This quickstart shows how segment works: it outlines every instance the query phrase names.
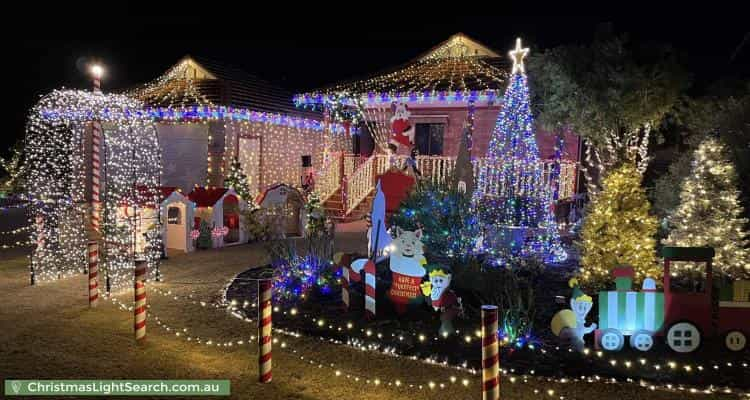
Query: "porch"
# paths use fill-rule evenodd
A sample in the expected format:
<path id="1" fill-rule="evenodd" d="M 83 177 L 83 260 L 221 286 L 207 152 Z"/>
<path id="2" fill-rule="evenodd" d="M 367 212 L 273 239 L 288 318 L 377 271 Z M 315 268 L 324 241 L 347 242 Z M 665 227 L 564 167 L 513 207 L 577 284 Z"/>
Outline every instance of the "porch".
<path id="1" fill-rule="evenodd" d="M 369 212 L 377 177 L 390 169 L 389 156 L 382 154 L 376 154 L 369 157 L 338 152 L 331 155 L 329 165 L 324 167 L 315 185 L 315 192 L 319 195 L 328 215 L 340 221 L 350 221 L 360 219 Z M 550 186 L 558 182 L 558 200 L 570 199 L 575 195 L 576 163 L 569 160 L 560 160 L 560 171 L 559 178 L 555 183 L 552 172 L 556 162 L 552 160 L 541 161 L 543 171 L 542 178 L 544 185 Z M 421 179 L 436 184 L 444 183 L 451 177 L 456 161 L 456 156 L 417 156 L 416 163 L 417 168 L 421 173 Z M 478 158 L 473 161 L 475 179 L 486 162 L 486 158 Z M 407 156 L 395 156 L 395 166 L 400 169 L 405 168 Z"/>

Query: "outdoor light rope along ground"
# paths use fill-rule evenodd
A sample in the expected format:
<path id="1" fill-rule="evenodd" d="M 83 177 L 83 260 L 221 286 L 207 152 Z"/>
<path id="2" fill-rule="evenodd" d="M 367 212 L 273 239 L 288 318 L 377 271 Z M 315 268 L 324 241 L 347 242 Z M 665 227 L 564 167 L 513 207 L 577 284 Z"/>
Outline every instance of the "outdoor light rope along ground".
<path id="1" fill-rule="evenodd" d="M 372 344 L 375 338 L 382 339 L 384 335 L 369 328 L 358 328 L 366 337 L 351 337 L 344 341 L 332 338 L 323 338 L 314 335 L 302 334 L 329 343 L 348 346 L 363 351 L 372 351 L 387 355 L 402 357 L 432 365 L 437 365 L 462 371 L 471 374 L 477 374 L 477 369 L 467 367 L 467 363 L 452 364 L 429 357 L 406 356 L 398 353 L 395 347 L 381 344 Z M 723 368 L 739 368 L 750 369 L 750 364 L 744 361 L 736 363 L 730 362 L 712 363 L 711 368 L 700 364 L 679 363 L 672 361 L 666 361 L 662 364 L 653 362 L 642 357 L 635 359 L 612 358 L 609 354 L 584 348 L 582 355 L 587 357 L 608 358 L 608 364 L 612 367 L 622 366 L 626 369 L 639 366 L 643 367 L 651 365 L 655 371 L 668 370 L 674 371 L 681 370 L 691 373 L 699 373 L 712 369 L 717 371 Z M 335 326 L 318 317 L 314 317 L 300 313 L 295 306 L 285 310 L 278 306 L 274 306 L 274 311 L 297 318 L 305 318 L 312 322 L 314 328 L 325 328 L 338 332 L 351 332 L 356 330 L 355 322 L 350 322 L 343 326 Z M 192 300 L 193 304 L 210 305 L 217 309 L 230 309 L 235 317 L 250 323 L 254 320 L 238 314 L 241 308 L 256 307 L 256 303 L 251 303 L 247 301 L 240 307 L 235 300 L 229 301 L 226 297 L 226 290 L 232 283 L 243 279 L 232 279 L 225 287 L 222 298 L 223 305 L 201 302 Z M 442 336 L 429 337 L 421 333 L 412 333 L 414 339 L 422 343 L 442 340 Z M 472 343 L 481 336 L 481 332 L 478 328 L 472 335 L 464 335 L 464 343 Z M 531 344 L 528 349 L 545 354 L 551 351 Z M 554 351 L 566 351 L 555 345 Z M 390 337 L 404 339 L 392 333 Z M 172 297 L 171 293 L 163 292 L 162 294 Z M 567 349 L 568 353 L 572 353 L 573 349 Z M 639 379 L 628 376 L 626 379 Z M 179 296 L 173 296 L 176 301 Z M 515 372 L 512 367 L 509 372 Z"/>
<path id="2" fill-rule="evenodd" d="M 31 230 L 32 226 L 30 225 L 26 225 L 28 226 L 25 226 L 8 231 L 0 231 L 0 236 L 3 235 L 7 235 L 9 236 L 18 234 L 26 232 Z"/>
<path id="3" fill-rule="evenodd" d="M 622 383 L 637 384 L 641 387 L 651 390 L 656 390 L 674 392 L 688 392 L 694 394 L 703 394 L 722 393 L 729 394 L 734 393 L 750 397 L 750 393 L 737 392 L 731 388 L 716 388 L 712 385 L 707 388 L 699 388 L 686 385 L 669 383 L 665 384 L 655 384 L 643 379 L 627 377 L 623 382 L 615 378 L 603 378 L 598 375 L 584 376 L 573 378 L 560 378 L 540 377 L 534 374 L 534 370 L 530 370 L 530 374 L 514 375 L 514 369 L 500 369 L 501 375 L 507 375 L 511 383 L 516 383 L 519 378 L 528 383 L 527 377 L 531 376 L 537 379 L 544 379 L 549 382 L 563 384 L 571 382 L 594 383 Z M 465 367 L 450 365 L 446 362 L 440 362 L 427 359 L 421 359 L 415 356 L 402 356 L 394 352 L 377 351 L 381 354 L 389 355 L 395 358 L 404 358 L 434 366 L 449 368 L 473 375 L 477 374 L 476 370 Z M 217 309 L 229 310 L 233 316 L 248 323 L 252 323 L 253 319 L 245 317 L 238 313 L 239 308 L 231 305 L 227 307 L 213 306 Z M 296 338 L 304 337 L 313 338 L 306 335 L 281 328 L 274 328 L 275 332 Z M 230 347 L 240 341 L 231 341 L 217 344 L 209 340 L 208 345 Z M 320 341 L 337 344 L 349 344 L 340 341 L 318 337 Z M 369 346 L 349 346 L 363 351 L 372 350 Z M 667 365 L 672 369 L 676 369 L 678 364 L 670 361 Z M 552 389 L 548 389 L 546 393 L 551 396 L 557 393 Z M 281 342 L 281 349 L 288 347 L 287 342 Z M 274 306 L 274 312 L 281 312 L 279 306 Z M 747 363 L 742 363 L 743 368 L 748 368 Z M 274 339 L 273 344 L 279 343 L 278 339 Z M 727 363 L 729 367 L 733 367 L 734 363 Z M 168 331 L 181 332 L 172 328 Z M 207 303 L 193 301 L 193 304 Z M 179 298 L 170 294 L 169 298 Z M 187 332 L 187 328 L 183 328 L 183 332 Z M 715 369 L 719 369 L 718 365 L 714 365 Z M 696 369 L 703 370 L 702 366 Z M 425 387 L 430 387 L 429 382 Z M 253 302 L 252 307 L 257 306 Z M 628 360 L 622 363 L 627 364 Z M 686 370 L 690 372 L 691 368 Z"/>
<path id="4" fill-rule="evenodd" d="M 333 363 L 326 363 L 318 362 L 311 358 L 300 354 L 298 350 L 294 349 L 289 349 L 293 354 L 298 355 L 300 360 L 304 361 L 319 368 L 326 368 L 331 369 L 336 377 L 345 377 L 358 382 L 363 382 L 369 384 L 391 386 L 407 388 L 429 389 L 444 388 L 446 385 L 442 383 L 438 384 L 431 381 L 422 384 L 416 383 L 410 383 L 397 379 L 392 381 L 382 380 L 361 375 L 349 373 L 344 373 Z M 205 345 L 211 347 L 231 348 L 247 344 L 252 348 L 257 348 L 256 338 L 258 337 L 252 334 L 247 341 L 239 339 L 221 342 L 217 342 L 212 339 L 203 339 L 199 337 L 190 335 L 188 328 L 177 329 L 169 326 L 156 314 L 152 310 L 152 306 L 148 305 L 149 313 L 159 327 L 167 332 L 172 333 L 177 337 L 191 343 Z M 105 296 L 104 298 L 111 301 L 115 305 L 122 310 L 128 312 L 132 312 L 134 308 L 123 303 L 112 296 Z M 464 386 L 470 386 L 470 380 L 465 378 L 460 380 L 453 375 L 449 379 L 452 384 L 456 384 L 460 383 Z M 272 344 L 279 344 L 280 349 L 285 349 L 289 347 L 287 343 L 274 338 Z M 303 337 L 302 335 L 274 329 L 277 332 L 284 333 L 295 338 Z"/>
<path id="5" fill-rule="evenodd" d="M 625 383 L 634 384 L 653 391 L 658 390 L 676 393 L 685 392 L 693 394 L 708 394 L 719 393 L 730 394 L 734 393 L 750 398 L 750 393 L 738 393 L 728 388 L 720 390 L 711 388 L 707 389 L 700 389 L 677 385 L 669 384 L 662 386 L 655 385 L 643 380 L 636 381 L 628 378 L 624 383 L 614 378 L 606 379 L 597 375 L 580 378 L 545 378 L 532 375 L 512 375 L 507 369 L 501 369 L 500 374 L 508 376 L 508 381 L 512 384 L 520 383 L 529 384 L 535 384 L 529 379 L 543 380 L 549 383 L 560 384 L 577 383 L 620 384 Z M 336 377 L 344 377 L 352 381 L 376 385 L 381 385 L 415 389 L 433 389 L 447 387 L 444 383 L 437 383 L 430 381 L 425 384 L 406 383 L 398 379 L 390 381 L 384 381 L 378 378 L 373 379 L 369 377 L 343 372 L 332 363 L 317 362 L 313 359 L 300 354 L 299 359 L 317 367 L 330 369 Z M 157 322 L 157 326 L 188 342 L 202 344 L 211 347 L 220 347 L 229 348 L 245 344 L 243 340 L 237 340 L 220 343 L 210 340 L 203 340 L 187 335 L 188 328 L 178 329 L 172 328 L 163 323 L 151 310 L 150 312 Z M 555 389 L 548 388 L 546 389 L 534 389 L 534 394 L 544 394 L 551 397 L 556 397 L 562 400 L 567 398 L 563 395 L 559 395 Z M 453 375 L 449 379 L 452 385 L 459 383 L 465 386 L 470 386 L 471 380 L 464 378 L 460 380 Z M 105 297 L 127 312 L 133 309 L 111 297 Z M 303 335 L 278 328 L 274 331 L 298 338 L 303 337 Z M 280 344 L 280 348 L 285 349 L 290 346 L 285 342 L 274 339 L 273 344 Z M 252 335 L 247 343 L 253 348 L 257 347 L 255 342 L 256 336 Z M 300 352 L 295 349 L 289 349 L 296 356 Z"/>

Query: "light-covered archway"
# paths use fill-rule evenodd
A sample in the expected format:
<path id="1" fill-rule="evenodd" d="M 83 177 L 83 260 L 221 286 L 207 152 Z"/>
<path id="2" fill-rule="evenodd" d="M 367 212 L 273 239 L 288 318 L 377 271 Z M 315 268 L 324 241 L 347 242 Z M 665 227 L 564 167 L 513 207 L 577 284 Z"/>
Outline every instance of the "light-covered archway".
<path id="1" fill-rule="evenodd" d="M 88 240 L 99 242 L 100 267 L 111 286 L 131 284 L 135 257 L 146 258 L 152 271 L 160 257 L 158 208 L 160 195 L 158 190 L 161 167 L 157 134 L 151 118 L 143 113 L 143 104 L 127 96 L 74 90 L 55 90 L 42 98 L 32 109 L 28 118 L 25 144 L 28 170 L 28 194 L 31 202 L 30 218 L 35 227 L 30 238 L 35 245 L 31 259 L 31 274 L 38 280 L 51 280 L 84 270 L 87 264 L 86 254 Z M 149 246 L 138 245 L 145 240 Z"/>

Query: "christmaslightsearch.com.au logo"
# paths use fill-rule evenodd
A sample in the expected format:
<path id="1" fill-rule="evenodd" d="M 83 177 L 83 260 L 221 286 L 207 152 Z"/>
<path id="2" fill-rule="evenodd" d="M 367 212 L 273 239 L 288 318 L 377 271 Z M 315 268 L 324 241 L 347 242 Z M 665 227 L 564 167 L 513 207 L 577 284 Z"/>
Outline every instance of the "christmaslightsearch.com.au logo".
<path id="1" fill-rule="evenodd" d="M 4 382 L 4 396 L 145 396 L 150 395 L 171 396 L 226 396 L 230 394 L 230 380 L 224 380 L 15 380 L 11 379 Z"/>

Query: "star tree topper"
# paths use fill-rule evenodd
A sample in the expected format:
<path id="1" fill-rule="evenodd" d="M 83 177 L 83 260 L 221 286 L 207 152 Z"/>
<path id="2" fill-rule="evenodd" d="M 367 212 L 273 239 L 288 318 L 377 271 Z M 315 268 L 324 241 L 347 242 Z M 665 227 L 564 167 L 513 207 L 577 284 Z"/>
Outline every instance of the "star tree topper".
<path id="1" fill-rule="evenodd" d="M 516 43 L 516 48 L 508 52 L 513 61 L 513 65 L 512 72 L 514 74 L 517 72 L 525 73 L 524 64 L 523 59 L 527 56 L 529 52 L 529 48 L 521 48 L 521 38 L 517 38 Z"/>

